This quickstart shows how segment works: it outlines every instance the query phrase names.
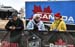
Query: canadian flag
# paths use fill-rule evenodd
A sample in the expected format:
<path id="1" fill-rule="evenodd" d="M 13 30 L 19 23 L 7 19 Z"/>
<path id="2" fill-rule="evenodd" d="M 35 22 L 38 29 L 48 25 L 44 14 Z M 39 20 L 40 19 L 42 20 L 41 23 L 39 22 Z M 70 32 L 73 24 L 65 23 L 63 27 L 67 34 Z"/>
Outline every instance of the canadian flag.
<path id="1" fill-rule="evenodd" d="M 37 15 L 40 16 L 41 20 L 44 21 L 49 21 L 50 19 L 50 18 L 52 11 L 50 7 L 50 6 L 44 8 L 44 10 L 42 10 L 41 6 L 38 6 L 34 5 L 34 10 L 32 10 L 33 12 L 33 16 Z M 32 19 L 34 17 L 29 18 Z"/>

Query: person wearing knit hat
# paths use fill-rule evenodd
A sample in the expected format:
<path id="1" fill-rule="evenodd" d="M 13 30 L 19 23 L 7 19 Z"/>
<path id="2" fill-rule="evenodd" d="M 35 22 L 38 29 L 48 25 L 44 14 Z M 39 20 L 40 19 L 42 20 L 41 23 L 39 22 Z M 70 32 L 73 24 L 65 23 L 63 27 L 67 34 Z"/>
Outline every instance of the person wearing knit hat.
<path id="1" fill-rule="evenodd" d="M 52 23 L 50 27 L 50 31 L 66 31 L 66 25 L 64 21 L 60 19 L 62 19 L 62 17 L 60 13 L 56 13 L 54 16 L 54 20 L 55 19 L 53 23 Z"/>
<path id="2" fill-rule="evenodd" d="M 45 28 L 44 23 L 40 20 L 40 16 L 38 15 L 34 15 L 32 21 L 31 19 L 27 25 L 27 29 L 29 30 L 40 31 L 45 30 Z"/>
<path id="3" fill-rule="evenodd" d="M 6 30 L 9 31 L 10 31 L 10 44 L 11 46 L 9 47 L 13 47 L 13 43 L 18 43 L 19 46 L 17 47 L 22 47 L 23 46 L 21 42 L 21 36 L 23 29 L 24 31 L 24 26 L 23 21 L 19 18 L 17 17 L 17 13 L 12 13 L 12 19 L 9 20 L 5 27 Z M 14 45 L 14 47 L 15 47 L 15 46 Z"/>

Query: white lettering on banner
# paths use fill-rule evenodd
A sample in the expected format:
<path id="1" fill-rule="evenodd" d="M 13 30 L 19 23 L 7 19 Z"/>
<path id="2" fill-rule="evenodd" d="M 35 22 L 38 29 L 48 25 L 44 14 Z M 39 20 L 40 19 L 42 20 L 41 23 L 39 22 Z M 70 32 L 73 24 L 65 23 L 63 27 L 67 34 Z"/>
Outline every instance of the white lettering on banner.
<path id="1" fill-rule="evenodd" d="M 40 16 L 41 19 L 54 19 L 54 16 L 45 14 L 42 16 L 42 14 L 34 14 L 35 17 L 35 15 Z"/>
<path id="2" fill-rule="evenodd" d="M 54 17 L 55 16 L 50 15 L 49 14 L 49 19 L 52 19 L 53 21 Z"/>
<path id="3" fill-rule="evenodd" d="M 66 21 L 67 21 L 68 17 L 66 16 L 62 16 L 63 20 Z"/>
<path id="4" fill-rule="evenodd" d="M 49 47 L 74 47 L 74 45 L 55 45 L 52 43 L 50 43 Z"/>
<path id="5" fill-rule="evenodd" d="M 50 43 L 49 47 L 68 47 L 65 45 L 55 45 L 52 43 Z"/>
<path id="6" fill-rule="evenodd" d="M 72 16 L 70 16 L 68 20 L 70 23 L 74 23 L 74 20 Z"/>
<path id="7" fill-rule="evenodd" d="M 50 43 L 49 47 L 54 47 L 54 44 L 52 43 Z"/>
<path id="8" fill-rule="evenodd" d="M 49 18 L 45 13 L 44 16 L 41 18 L 49 19 Z"/>
<path id="9" fill-rule="evenodd" d="M 50 14 L 51 15 L 44 14 L 42 17 L 42 14 L 34 14 L 34 17 L 36 15 L 40 16 L 41 19 L 44 19 L 45 22 L 45 19 L 54 20 L 54 15 Z M 71 16 L 62 16 L 63 20 L 68 23 L 74 23 L 74 18 Z"/>
<path id="10" fill-rule="evenodd" d="M 66 16 L 62 16 L 63 20 L 68 22 L 69 23 L 74 23 L 74 19 L 71 15 L 70 17 Z"/>

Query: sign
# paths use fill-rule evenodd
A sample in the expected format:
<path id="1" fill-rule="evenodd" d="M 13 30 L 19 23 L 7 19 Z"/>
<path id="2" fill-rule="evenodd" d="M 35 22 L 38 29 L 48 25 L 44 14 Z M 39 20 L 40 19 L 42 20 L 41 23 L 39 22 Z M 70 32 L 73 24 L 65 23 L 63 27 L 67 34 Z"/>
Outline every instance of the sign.
<path id="1" fill-rule="evenodd" d="M 60 12 L 63 19 L 66 23 L 67 24 L 75 24 L 75 2 L 73 1 L 60 1 L 56 2 L 52 1 L 54 2 L 26 2 L 26 19 L 32 19 L 34 15 L 39 15 L 41 19 L 41 20 L 46 21 L 53 22 L 54 20 L 54 14 L 59 12 L 59 14 Z"/>
<path id="2" fill-rule="evenodd" d="M 65 44 L 67 43 L 62 40 L 62 39 L 58 39 L 57 42 L 54 43 L 56 44 L 50 43 L 49 47 L 74 47 L 74 45 L 70 44 Z"/>

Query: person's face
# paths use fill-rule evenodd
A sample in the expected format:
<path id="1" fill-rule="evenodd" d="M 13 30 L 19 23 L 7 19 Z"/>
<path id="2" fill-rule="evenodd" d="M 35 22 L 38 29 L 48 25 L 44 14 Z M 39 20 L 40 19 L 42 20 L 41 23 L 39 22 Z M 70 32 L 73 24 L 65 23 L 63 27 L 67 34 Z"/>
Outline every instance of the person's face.
<path id="1" fill-rule="evenodd" d="M 40 17 L 36 17 L 35 19 L 38 23 L 40 21 Z"/>
<path id="2" fill-rule="evenodd" d="M 56 17 L 55 15 L 55 18 L 54 16 L 55 20 L 59 20 L 60 18 L 61 17 Z"/>
<path id="3" fill-rule="evenodd" d="M 13 20 L 16 21 L 17 20 L 17 16 L 13 16 Z"/>

